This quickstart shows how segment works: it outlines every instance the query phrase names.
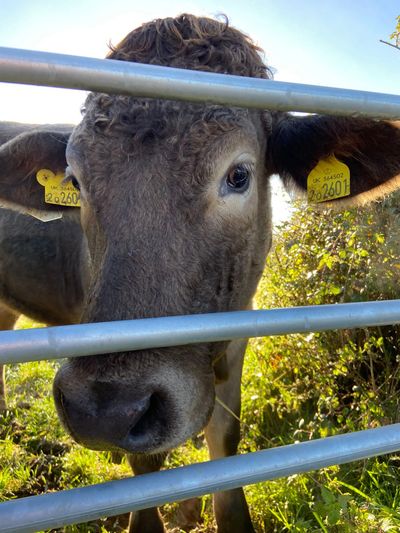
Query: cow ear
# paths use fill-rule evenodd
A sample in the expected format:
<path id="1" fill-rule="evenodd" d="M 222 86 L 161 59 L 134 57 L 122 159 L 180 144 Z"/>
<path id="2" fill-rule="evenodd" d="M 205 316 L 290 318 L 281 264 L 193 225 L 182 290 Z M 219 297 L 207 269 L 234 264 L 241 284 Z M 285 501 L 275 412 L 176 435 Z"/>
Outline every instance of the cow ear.
<path id="1" fill-rule="evenodd" d="M 62 205 L 47 203 L 45 197 L 45 187 L 38 182 L 37 175 L 39 171 L 44 170 L 51 175 L 57 175 L 64 174 L 66 166 L 65 150 L 72 127 L 64 126 L 46 126 L 42 128 L 29 129 L 12 138 L 0 146 L 0 205 L 28 213 L 43 212 L 49 213 L 62 211 L 69 208 Z"/>
<path id="2" fill-rule="evenodd" d="M 312 115 L 303 117 L 282 115 L 275 120 L 269 150 L 269 155 L 275 172 L 280 174 L 286 185 L 294 184 L 297 189 L 307 192 L 310 200 L 310 184 L 315 180 L 327 183 L 324 190 L 317 189 L 318 201 L 352 205 L 362 204 L 391 192 L 400 187 L 400 123 L 363 119 Z M 323 173 L 324 168 L 333 169 L 327 173 L 338 177 L 339 181 L 329 181 L 330 177 Z M 349 177 L 347 182 L 341 173 L 342 170 Z"/>

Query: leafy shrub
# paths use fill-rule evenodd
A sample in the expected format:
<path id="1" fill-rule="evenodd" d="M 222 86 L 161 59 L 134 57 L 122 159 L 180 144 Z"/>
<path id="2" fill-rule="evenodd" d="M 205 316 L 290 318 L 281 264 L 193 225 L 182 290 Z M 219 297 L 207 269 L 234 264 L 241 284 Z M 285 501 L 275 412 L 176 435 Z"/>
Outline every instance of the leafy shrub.
<path id="1" fill-rule="evenodd" d="M 253 340 L 248 351 L 243 384 L 244 451 L 370 428 L 397 421 L 399 416 L 399 325 L 390 327 L 335 331 L 271 337 Z M 396 195 L 368 209 L 353 209 L 342 212 L 315 210 L 298 203 L 291 219 L 279 227 L 257 296 L 259 308 L 272 308 L 389 299 L 396 298 L 400 264 L 399 252 L 400 222 Z M 263 490 L 252 488 L 247 491 L 255 501 L 260 528 L 266 531 L 397 531 L 400 526 L 399 495 L 397 489 L 400 479 L 395 463 L 397 459 L 393 457 L 325 469 L 313 475 L 302 475 L 265 484 Z"/>

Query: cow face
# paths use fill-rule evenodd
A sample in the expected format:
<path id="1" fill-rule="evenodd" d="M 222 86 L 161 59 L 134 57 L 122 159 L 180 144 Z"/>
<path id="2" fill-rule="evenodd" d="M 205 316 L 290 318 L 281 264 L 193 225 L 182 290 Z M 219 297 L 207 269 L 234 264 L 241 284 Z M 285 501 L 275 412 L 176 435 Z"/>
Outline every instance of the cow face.
<path id="1" fill-rule="evenodd" d="M 71 135 L 67 150 L 68 170 L 80 186 L 82 226 L 88 242 L 91 278 L 87 302 L 82 321 L 88 322 L 224 311 L 246 308 L 255 290 L 270 242 L 269 190 L 266 166 L 266 129 L 271 129 L 271 119 L 259 113 L 235 109 L 101 96 L 89 98 L 84 120 Z M 227 347 L 224 343 L 76 359 L 60 371 L 55 383 L 56 399 L 66 425 L 77 439 L 92 447 L 105 447 L 107 438 L 114 445 L 130 451 L 159 450 L 178 444 L 203 427 L 212 411 L 214 399 L 213 363 Z M 99 121 L 105 107 L 111 118 L 109 122 Z M 98 440 L 99 422 L 108 434 Z"/>

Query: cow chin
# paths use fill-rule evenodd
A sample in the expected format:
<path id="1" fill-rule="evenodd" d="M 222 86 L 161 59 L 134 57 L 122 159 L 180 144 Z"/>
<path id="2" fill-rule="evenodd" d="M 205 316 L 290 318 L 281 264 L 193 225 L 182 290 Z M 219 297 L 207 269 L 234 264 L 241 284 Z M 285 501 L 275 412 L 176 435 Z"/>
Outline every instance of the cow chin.
<path id="1" fill-rule="evenodd" d="M 80 358 L 66 363 L 58 372 L 54 381 L 54 399 L 60 419 L 66 429 L 77 442 L 90 449 L 152 454 L 165 452 L 181 444 L 204 428 L 213 412 L 215 394 L 213 371 L 209 360 L 202 359 L 194 361 L 190 354 L 164 358 L 161 354 L 131 354 L 118 355 L 119 364 L 112 364 L 117 356 L 98 356 L 91 358 Z M 93 361 L 100 362 L 99 371 L 93 372 Z M 126 363 L 122 373 L 120 363 L 122 356 Z"/>

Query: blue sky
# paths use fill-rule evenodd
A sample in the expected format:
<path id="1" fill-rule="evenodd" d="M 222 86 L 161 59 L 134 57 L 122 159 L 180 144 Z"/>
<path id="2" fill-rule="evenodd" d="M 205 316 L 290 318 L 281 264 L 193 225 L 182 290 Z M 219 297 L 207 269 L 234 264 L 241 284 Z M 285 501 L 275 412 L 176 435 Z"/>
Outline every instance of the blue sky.
<path id="1" fill-rule="evenodd" d="M 265 51 L 266 60 L 275 70 L 275 78 L 279 80 L 359 89 L 400 94 L 400 52 L 379 42 L 380 38 L 387 39 L 394 28 L 396 16 L 400 14 L 400 0 L 364 0 L 249 0 L 242 2 L 223 0 L 180 0 L 139 2 L 131 0 L 71 0 L 64 2 L 45 0 L 0 0 L 0 46 L 24 48 L 98 57 L 105 57 L 108 41 L 117 42 L 129 31 L 141 23 L 156 17 L 171 16 L 184 12 L 213 16 L 218 13 L 226 13 L 234 25 L 251 36 Z M 84 92 L 15 86 L 0 83 L 0 119 L 33 122 L 78 122 L 79 108 L 84 99 Z"/>

